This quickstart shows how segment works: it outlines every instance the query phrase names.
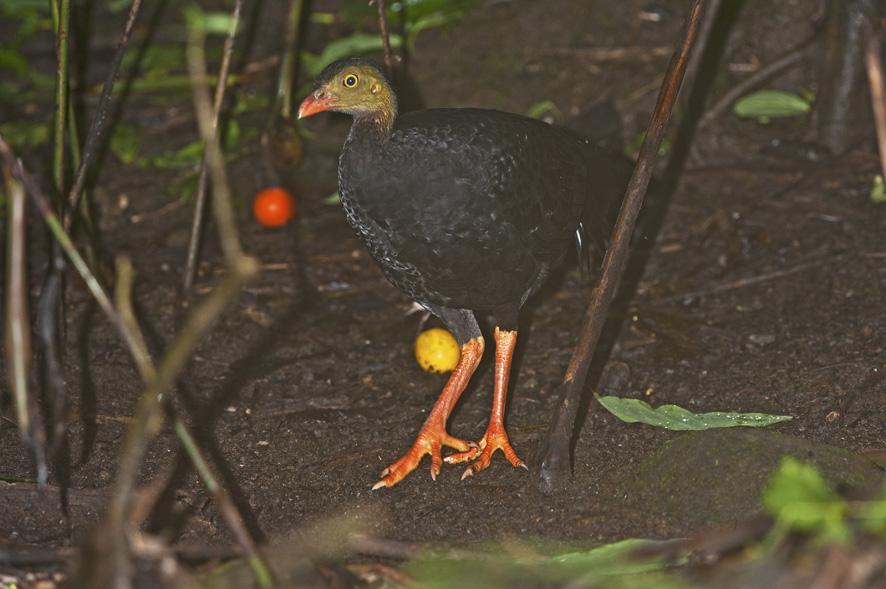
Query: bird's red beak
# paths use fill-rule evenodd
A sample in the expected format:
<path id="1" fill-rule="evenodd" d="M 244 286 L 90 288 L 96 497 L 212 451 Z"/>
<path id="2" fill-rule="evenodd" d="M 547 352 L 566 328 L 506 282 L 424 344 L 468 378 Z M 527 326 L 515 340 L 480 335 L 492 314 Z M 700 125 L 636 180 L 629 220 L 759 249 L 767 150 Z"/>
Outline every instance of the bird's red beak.
<path id="1" fill-rule="evenodd" d="M 301 119 L 330 109 L 333 105 L 333 98 L 325 92 L 319 91 L 307 96 L 301 103 L 298 110 L 298 118 Z"/>

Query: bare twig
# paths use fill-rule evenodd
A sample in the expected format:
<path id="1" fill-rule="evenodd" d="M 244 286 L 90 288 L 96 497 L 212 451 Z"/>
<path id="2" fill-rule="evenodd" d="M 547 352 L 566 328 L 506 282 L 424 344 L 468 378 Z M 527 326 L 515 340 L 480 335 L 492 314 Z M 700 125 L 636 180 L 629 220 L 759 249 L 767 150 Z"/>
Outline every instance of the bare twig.
<path id="1" fill-rule="evenodd" d="M 225 170 L 224 158 L 214 126 L 213 109 L 208 83 L 208 78 L 205 65 L 205 31 L 196 26 L 191 26 L 187 48 L 188 68 L 194 88 L 193 96 L 199 129 L 205 145 L 204 157 L 212 184 L 213 208 L 221 239 L 221 243 L 226 262 L 230 269 L 236 271 L 244 257 L 241 249 L 232 206 L 230 188 Z"/>
<path id="2" fill-rule="evenodd" d="M 186 294 L 191 291 L 195 279 L 199 256 L 200 244 L 205 222 L 205 209 L 208 185 L 208 173 L 205 154 L 200 166 L 199 175 L 185 269 L 184 274 L 183 289 Z M 214 97 L 212 116 L 212 137 L 217 135 L 220 115 L 223 105 L 231 66 L 234 43 L 240 23 L 243 0 L 236 0 L 231 16 L 231 25 L 224 43 L 222 60 L 220 65 Z"/>
<path id="3" fill-rule="evenodd" d="M 886 180 L 886 94 L 884 90 L 883 71 L 880 54 L 881 50 L 881 42 L 879 36 L 875 31 L 869 19 L 866 18 L 864 24 L 865 52 L 865 61 L 875 123 L 881 167 L 881 173 Z"/>
<path id="4" fill-rule="evenodd" d="M 28 401 L 28 385 L 30 366 L 30 324 L 28 308 L 28 294 L 26 264 L 26 236 L 25 195 L 21 183 L 12 176 L 12 171 L 7 164 L 3 169 L 6 187 L 8 216 L 7 227 L 7 255 L 5 288 L 6 292 L 6 325 L 5 336 L 8 376 L 16 403 L 17 418 L 22 434 L 28 431 L 30 424 Z"/>
<path id="5" fill-rule="evenodd" d="M 695 81 L 700 72 L 710 37 L 715 28 L 721 10 L 722 0 L 709 0 L 698 31 L 694 49 L 690 54 L 687 63 L 683 81 L 681 86 L 688 89 L 693 87 Z M 682 92 L 679 97 L 680 101 L 676 107 L 678 113 L 686 112 L 688 106 L 691 92 Z"/>
<path id="6" fill-rule="evenodd" d="M 69 64 L 69 36 L 70 14 L 70 0 L 53 1 L 53 17 L 56 36 L 56 56 L 57 60 L 56 79 L 54 133 L 53 150 L 53 176 L 55 196 L 58 200 L 60 211 L 63 207 L 63 195 L 65 188 L 65 144 L 66 118 L 68 110 L 68 100 L 69 82 L 68 78 Z"/>
<path id="7" fill-rule="evenodd" d="M 192 435 L 182 421 L 177 419 L 174 424 L 174 428 L 186 451 L 222 515 L 235 535 L 238 545 L 242 548 L 251 569 L 258 582 L 260 587 L 273 587 L 273 579 L 270 573 L 270 567 L 265 563 L 248 531 L 240 513 L 227 494 L 218 483 L 205 459 L 202 455 Z"/>
<path id="8" fill-rule="evenodd" d="M 130 9 L 125 26 L 117 45 L 86 139 L 81 158 L 72 187 L 68 195 L 68 207 L 64 217 L 64 230 L 69 232 L 76 216 L 89 168 L 96 154 L 99 141 L 102 137 L 109 114 L 110 108 L 110 99 L 119 73 L 119 69 L 141 5 L 141 0 L 133 0 Z"/>
<path id="9" fill-rule="evenodd" d="M 170 388 L 180 373 L 197 342 L 211 326 L 230 298 L 239 291 L 241 285 L 257 274 L 259 266 L 257 261 L 240 253 L 228 276 L 191 315 L 160 364 L 159 370 L 155 368 L 131 307 L 132 269 L 125 257 L 117 261 L 118 276 L 115 307 L 101 285 L 64 231 L 47 198 L 15 158 L 5 141 L 0 136 L 0 154 L 7 168 L 13 170 L 13 177 L 21 182 L 43 216 L 45 221 L 105 314 L 123 338 L 146 385 L 124 445 L 114 494 L 109 509 L 109 526 L 116 539 L 113 544 L 119 579 L 127 575 L 125 524 L 133 495 L 135 477 L 148 440 L 155 435 L 162 423 L 161 399 L 164 392 Z M 212 494 L 243 547 L 262 587 L 270 586 L 263 582 L 270 577 L 239 515 L 209 469 L 182 422 L 175 417 L 175 429 L 207 488 Z"/>
<path id="10" fill-rule="evenodd" d="M 810 40 L 799 47 L 793 49 L 735 85 L 704 114 L 699 122 L 699 127 L 704 127 L 723 115 L 738 98 L 782 72 L 795 66 L 811 54 L 813 46 Z"/>
<path id="11" fill-rule="evenodd" d="M 290 0 L 290 5 L 283 58 L 280 68 L 275 106 L 272 110 L 271 121 L 279 114 L 284 120 L 291 121 L 293 101 L 292 97 L 294 80 L 298 61 L 298 44 L 303 8 L 303 0 Z"/>
<path id="12" fill-rule="evenodd" d="M 393 77 L 394 73 L 394 60 L 390 40 L 389 25 L 388 27 L 385 0 L 370 0 L 370 4 L 375 3 L 377 7 L 380 33 L 382 38 L 384 53 L 384 59 L 386 71 L 389 77 Z"/>
<path id="13" fill-rule="evenodd" d="M 31 176 L 15 158 L 7 143 L 0 136 L 0 155 L 12 169 L 15 177 L 22 183 L 27 194 L 35 204 L 44 221 L 82 279 L 93 297 L 118 331 L 122 335 L 127 346 L 131 351 L 139 349 L 138 343 L 131 338 L 130 332 L 126 328 L 104 289 L 76 248 L 70 238 L 64 231 L 60 220 L 53 210 L 49 200 Z"/>
<path id="14" fill-rule="evenodd" d="M 672 57 L 640 151 L 637 163 L 629 183 L 613 233 L 611 244 L 606 254 L 601 275 L 585 315 L 579 339 L 560 389 L 559 401 L 548 431 L 540 446 L 539 459 L 534 467 L 534 476 L 537 487 L 544 492 L 550 492 L 560 484 L 569 467 L 569 445 L 585 380 L 609 308 L 628 259 L 631 236 L 651 178 L 661 142 L 682 82 L 687 60 L 692 50 L 707 0 L 694 0 L 689 10 L 680 47 Z"/>
<path id="15" fill-rule="evenodd" d="M 33 396 L 29 392 L 31 349 L 30 317 L 28 310 L 28 290 L 27 275 L 25 194 L 22 183 L 14 176 L 10 160 L 6 158 L 2 167 L 5 180 L 8 216 L 7 221 L 6 271 L 5 340 L 7 367 L 7 374 L 13 395 L 18 425 L 22 438 L 33 451 L 39 480 L 44 485 L 47 478 L 43 429 Z"/>

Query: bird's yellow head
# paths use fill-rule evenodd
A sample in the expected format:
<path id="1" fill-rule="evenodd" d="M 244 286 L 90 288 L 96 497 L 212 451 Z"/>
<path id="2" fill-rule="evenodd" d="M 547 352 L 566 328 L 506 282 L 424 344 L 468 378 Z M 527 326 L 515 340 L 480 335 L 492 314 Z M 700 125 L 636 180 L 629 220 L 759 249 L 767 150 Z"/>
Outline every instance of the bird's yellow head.
<path id="1" fill-rule="evenodd" d="M 360 58 L 348 58 L 331 63 L 317 78 L 315 90 L 304 99 L 299 107 L 298 118 L 303 118 L 325 111 L 343 112 L 358 118 L 376 119 L 381 124 L 390 125 L 397 114 L 397 101 L 389 81 L 379 66 L 372 61 Z"/>

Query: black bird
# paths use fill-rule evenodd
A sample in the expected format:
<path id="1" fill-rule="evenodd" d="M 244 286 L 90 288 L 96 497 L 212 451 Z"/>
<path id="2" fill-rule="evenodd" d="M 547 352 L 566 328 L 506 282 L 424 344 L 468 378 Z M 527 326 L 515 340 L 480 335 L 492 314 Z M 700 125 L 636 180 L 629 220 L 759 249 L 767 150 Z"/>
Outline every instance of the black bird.
<path id="1" fill-rule="evenodd" d="M 471 462 L 462 479 L 488 467 L 493 453 L 501 449 L 511 465 L 526 467 L 509 442 L 504 423 L 509 371 L 516 342 L 519 310 L 579 239 L 579 249 L 590 247 L 585 235 L 598 242 L 608 236 L 611 219 L 630 170 L 623 158 L 605 154 L 567 130 L 534 119 L 494 110 L 468 109 L 432 109 L 398 115 L 396 95 L 380 66 L 368 60 L 350 57 L 331 64 L 320 74 L 314 91 L 299 105 L 299 119 L 327 110 L 353 115 L 353 123 L 338 162 L 339 193 L 348 221 L 390 282 L 443 321 L 461 345 L 461 358 L 409 451 L 385 470 L 373 489 L 393 486 L 418 466 L 424 454 L 431 454 L 431 476 L 435 479 L 442 465 L 442 446 L 449 446 L 458 452 L 444 458 L 447 463 Z M 495 320 L 494 399 L 487 430 L 477 444 L 454 438 L 446 430 L 447 419 L 481 360 L 485 343 L 475 315 L 491 315 Z"/>

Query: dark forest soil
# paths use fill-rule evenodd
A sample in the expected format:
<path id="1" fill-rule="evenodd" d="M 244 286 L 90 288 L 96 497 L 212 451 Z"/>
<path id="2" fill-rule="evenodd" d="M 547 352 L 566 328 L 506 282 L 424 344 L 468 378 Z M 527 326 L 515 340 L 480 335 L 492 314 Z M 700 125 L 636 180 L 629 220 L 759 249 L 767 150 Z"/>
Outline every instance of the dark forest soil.
<path id="1" fill-rule="evenodd" d="M 280 537 L 307 524 L 343 514 L 359 522 L 368 513 L 382 513 L 368 525 L 377 535 L 419 542 L 491 542 L 508 536 L 596 542 L 632 537 L 670 537 L 698 530 L 698 524 L 623 502 L 617 491 L 630 470 L 679 433 L 623 423 L 591 401 L 575 447 L 574 476 L 566 492 L 544 499 L 532 490 L 528 474 L 497 457 L 488 471 L 460 482 L 461 468 L 446 466 L 435 483 L 424 465 L 394 489 L 370 492 L 381 470 L 407 449 L 446 378 L 421 372 L 411 355 L 418 317 L 404 315 L 411 302 L 388 284 L 350 231 L 339 208 L 320 202 L 335 189 L 335 155 L 348 126 L 345 119 L 326 117 L 308 125 L 316 134 L 299 169 L 284 174 L 301 199 L 301 219 L 287 230 L 265 231 L 250 219 L 247 202 L 264 180 L 257 154 L 232 163 L 245 247 L 266 265 L 260 279 L 246 289 L 197 351 L 178 390 L 176 403 L 190 419 L 250 526 L 266 538 Z M 762 125 L 728 115 L 701 129 L 657 240 L 638 238 L 635 251 L 649 260 L 635 289 L 623 293 L 606 335 L 610 350 L 598 387 L 610 394 L 643 398 L 654 404 L 675 403 L 695 411 L 738 410 L 792 415 L 794 419 L 771 429 L 856 452 L 886 445 L 886 205 L 872 203 L 868 196 L 877 165 L 872 128 L 861 128 L 849 154 L 809 162 L 779 147 L 810 138 L 811 120 L 797 119 Z M 552 100 L 568 119 L 603 97 L 616 101 L 626 143 L 643 130 L 667 59 L 661 57 L 592 62 L 576 48 L 595 46 L 669 46 L 677 39 L 687 3 L 533 1 L 485 2 L 453 29 L 427 31 L 420 36 L 409 67 L 425 105 L 476 106 L 523 112 L 539 100 Z M 73 525 L 68 529 L 59 513 L 9 499 L 0 516 L 0 541 L 66 544 L 82 540 L 113 477 L 122 439 L 141 388 L 132 361 L 77 279 L 69 281 L 67 372 L 72 399 L 70 481 Z M 109 254 L 129 253 L 138 272 L 136 302 L 158 353 L 171 340 L 182 311 L 179 288 L 191 209 L 167 196 L 170 174 L 124 166 L 108 156 L 98 181 L 104 245 Z M 570 265 L 533 301 L 525 313 L 508 414 L 510 437 L 521 457 L 531 461 L 553 407 L 552 391 L 565 370 L 591 288 Z M 744 76 L 741 66 L 771 61 L 812 34 L 815 1 L 748 2 L 731 37 L 713 92 L 716 98 Z M 193 473 L 181 467 L 171 505 L 186 512 L 178 539 L 188 543 L 228 543 L 231 536 Z M 160 107 L 135 96 L 123 119 L 145 126 L 158 151 L 194 138 L 189 99 Z M 453 435 L 476 439 L 486 425 L 493 379 L 487 357 L 450 423 Z M 0 420 L 0 477 L 30 479 L 32 466 L 11 422 Z M 145 461 L 144 482 L 162 474 L 179 458 L 174 434 L 165 428 Z M 199 281 L 201 292 L 217 281 L 223 264 L 214 238 L 209 238 Z M 796 91 L 814 85 L 814 62 L 780 76 L 774 86 Z M 274 3 L 260 21 L 269 28 L 285 9 Z M 641 10 L 655 8 L 662 21 L 641 20 Z M 184 115 L 185 125 L 160 125 Z"/>

